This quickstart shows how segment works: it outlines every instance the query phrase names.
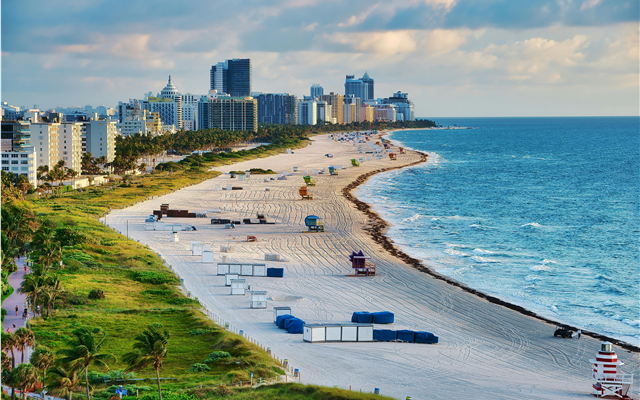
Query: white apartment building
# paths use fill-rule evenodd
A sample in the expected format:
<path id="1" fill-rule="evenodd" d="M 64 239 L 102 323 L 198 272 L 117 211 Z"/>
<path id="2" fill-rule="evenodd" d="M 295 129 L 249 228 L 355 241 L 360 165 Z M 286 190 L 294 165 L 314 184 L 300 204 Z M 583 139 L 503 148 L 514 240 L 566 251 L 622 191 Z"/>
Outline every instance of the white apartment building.
<path id="1" fill-rule="evenodd" d="M 118 133 L 115 121 L 103 120 L 93 120 L 89 121 L 83 122 L 84 133 L 82 150 L 83 154 L 90 151 L 93 157 L 97 158 L 105 156 L 108 162 L 112 162 L 115 157 L 115 143 Z"/>
<path id="2" fill-rule="evenodd" d="M 60 123 L 31 123 L 31 144 L 35 149 L 37 155 L 36 160 L 36 168 L 46 165 L 51 169 L 60 159 L 60 139 L 59 137 Z"/>
<path id="3" fill-rule="evenodd" d="M 303 125 L 315 125 L 317 122 L 317 105 L 315 100 L 307 100 L 303 101 L 298 101 L 298 124 Z"/>
<path id="4" fill-rule="evenodd" d="M 2 151 L 1 156 L 1 166 L 3 171 L 11 172 L 17 175 L 26 175 L 31 185 L 37 188 L 36 159 L 36 152 L 34 147 L 24 147 L 18 151 Z"/>
<path id="5" fill-rule="evenodd" d="M 74 123 L 61 123 L 59 130 L 59 153 L 60 157 L 65 163 L 65 167 L 73 170 L 79 174 L 82 168 L 82 123 L 76 122 Z"/>
<path id="6" fill-rule="evenodd" d="M 182 126 L 184 130 L 189 131 L 194 131 L 199 129 L 198 116 L 198 102 L 202 96 L 198 95 L 194 95 L 190 93 L 186 93 L 188 94 L 182 95 Z"/>

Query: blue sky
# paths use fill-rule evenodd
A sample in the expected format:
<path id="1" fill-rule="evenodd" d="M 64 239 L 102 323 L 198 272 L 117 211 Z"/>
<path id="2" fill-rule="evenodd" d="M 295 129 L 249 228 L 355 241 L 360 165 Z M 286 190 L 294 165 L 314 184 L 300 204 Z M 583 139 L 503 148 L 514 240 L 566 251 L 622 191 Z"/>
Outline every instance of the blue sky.
<path id="1" fill-rule="evenodd" d="M 1 12 L 2 54 L 2 100 L 18 106 L 38 104 L 43 108 L 90 104 L 114 107 L 118 101 L 142 97 L 147 92 L 160 92 L 169 77 L 182 93 L 205 94 L 209 87 L 209 66 L 229 58 L 252 58 L 254 92 L 289 92 L 302 97 L 313 83 L 320 83 L 326 90 L 343 93 L 345 74 L 363 75 L 366 70 L 376 82 L 376 97 L 386 97 L 399 90 L 409 93 L 419 117 L 483 116 L 639 115 L 639 8 L 637 0 L 406 0 L 360 1 L 304 0 L 254 1 L 80 0 L 58 1 L 3 0 Z"/>

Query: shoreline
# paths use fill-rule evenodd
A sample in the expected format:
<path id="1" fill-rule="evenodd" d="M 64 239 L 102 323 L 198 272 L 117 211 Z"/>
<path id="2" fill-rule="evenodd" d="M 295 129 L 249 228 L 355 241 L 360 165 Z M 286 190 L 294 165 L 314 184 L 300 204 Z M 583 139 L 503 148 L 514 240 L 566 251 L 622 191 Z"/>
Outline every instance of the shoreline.
<path id="1" fill-rule="evenodd" d="M 216 168 L 224 175 L 111 213 L 108 224 L 118 232 L 128 228 L 130 236 L 155 252 L 184 280 L 185 288 L 198 298 L 203 307 L 265 346 L 280 358 L 287 358 L 291 366 L 300 370 L 304 383 L 370 392 L 374 384 L 385 394 L 398 398 L 431 394 L 431 398 L 446 399 L 459 389 L 476 398 L 564 399 L 571 395 L 587 394 L 590 389 L 588 356 L 597 350 L 599 343 L 589 336 L 579 340 L 558 340 L 546 323 L 469 293 L 461 287 L 429 275 L 398 258 L 399 252 L 384 235 L 389 224 L 381 218 L 373 219 L 359 208 L 371 207 L 364 202 L 359 206 L 343 195 L 375 174 L 425 162 L 425 155 L 412 150 L 390 162 L 388 158 L 368 160 L 361 168 L 344 167 L 338 176 L 316 175 L 318 186 L 310 188 L 316 199 L 304 202 L 296 195 L 306 170 L 338 164 L 347 165 L 358 154 L 352 143 L 334 142 L 326 135 L 313 136 L 314 145 L 296 150 L 294 154 L 282 154 Z M 306 343 L 297 335 L 288 335 L 274 326 L 272 307 L 291 306 L 292 313 L 309 323 L 343 323 L 351 320 L 352 311 L 394 311 L 395 321 L 390 329 L 428 330 L 440 338 L 438 345 L 418 345 L 398 342 L 346 343 Z M 217 263 L 224 254 L 234 263 L 263 262 L 266 253 L 282 254 L 286 260 L 268 266 L 284 268 L 284 278 L 246 278 L 254 289 L 268 292 L 268 309 L 250 309 L 246 296 L 230 296 L 223 278 L 217 275 L 215 263 L 205 264 L 188 249 L 192 239 L 211 244 Z M 230 219 L 253 218 L 258 210 L 276 225 L 239 225 L 231 231 L 210 224 L 208 219 L 167 219 L 196 226 L 198 232 L 179 232 L 180 241 L 172 242 L 167 232 L 146 231 L 143 220 L 158 203 L 168 203 L 180 209 L 201 210 L 217 209 Z M 220 191 L 216 186 L 236 183 L 225 172 L 256 167 L 288 172 L 295 165 L 304 166 L 287 180 L 265 180 L 259 174 L 244 182 L 242 191 Z M 359 249 L 374 259 L 379 272 L 375 277 L 348 278 L 352 267 L 345 258 L 351 251 Z M 321 215 L 327 229 L 324 233 L 305 233 L 304 220 L 307 215 Z M 640 364 L 639 354 L 618 350 L 619 358 L 633 368 Z M 233 253 L 217 253 L 217 247 L 234 245 Z M 256 235 L 257 243 L 247 243 L 245 235 Z M 384 238 L 392 249 L 385 248 L 380 242 Z M 379 240 L 372 239 L 372 232 L 380 236 Z M 327 159 L 325 153 L 332 153 L 335 157 Z"/>
<path id="2" fill-rule="evenodd" d="M 382 169 L 368 172 L 359 176 L 351 183 L 341 190 L 345 198 L 356 206 L 358 210 L 362 212 L 374 222 L 365 230 L 369 232 L 372 239 L 379 244 L 391 255 L 407 265 L 436 279 L 440 280 L 490 302 L 550 324 L 556 325 L 562 323 L 547 318 L 516 304 L 508 302 L 468 286 L 447 276 L 440 274 L 420 260 L 410 256 L 394 245 L 392 239 L 385 234 L 392 224 L 381 217 L 378 213 L 374 211 L 371 205 L 358 199 L 352 192 L 375 175 L 393 170 L 405 168 L 424 163 L 428 161 L 428 154 L 415 150 L 409 150 L 421 155 L 421 160 L 407 165 Z M 591 337 L 595 339 L 608 341 L 626 350 L 640 353 L 640 347 L 599 333 L 581 329 L 583 335 Z M 382 138 L 394 132 L 410 130 L 426 130 L 422 128 L 384 131 L 379 134 Z M 391 139 L 385 139 L 392 143 Z"/>

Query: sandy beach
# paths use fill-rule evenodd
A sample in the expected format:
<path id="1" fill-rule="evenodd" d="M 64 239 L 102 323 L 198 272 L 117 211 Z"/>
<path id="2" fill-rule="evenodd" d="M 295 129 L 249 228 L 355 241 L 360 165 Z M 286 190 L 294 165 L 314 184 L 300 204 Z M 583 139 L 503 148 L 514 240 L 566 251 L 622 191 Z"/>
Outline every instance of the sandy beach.
<path id="1" fill-rule="evenodd" d="M 371 392 L 378 387 L 382 394 L 401 399 L 411 395 L 413 399 L 550 399 L 591 398 L 590 362 L 599 348 L 599 340 L 583 336 L 580 340 L 553 338 L 553 325 L 486 300 L 413 268 L 391 254 L 371 237 L 371 224 L 376 222 L 345 197 L 342 190 L 362 175 L 387 168 L 421 162 L 422 154 L 409 151 L 394 161 L 387 158 L 363 162 L 360 167 L 351 167 L 349 159 L 367 156 L 358 152 L 352 142 L 337 143 L 324 134 L 312 138 L 313 144 L 295 152 L 218 168 L 222 172 L 260 168 L 292 173 L 287 180 L 264 180 L 275 175 L 252 175 L 250 180 L 241 182 L 226 175 L 111 213 L 107 219 L 109 226 L 124 233 L 137 240 L 159 253 L 184 281 L 186 288 L 209 308 L 300 370 L 302 382 Z M 273 307 L 290 306 L 293 314 L 308 323 L 349 322 L 353 311 L 392 311 L 395 315 L 395 324 L 375 328 L 423 330 L 434 333 L 440 340 L 438 345 L 399 343 L 305 343 L 300 335 L 289 334 L 273 325 Z M 222 276 L 216 276 L 216 264 L 202 264 L 200 256 L 191 256 L 190 241 L 210 243 L 218 263 L 224 254 L 230 262 L 266 263 L 268 267 L 284 267 L 284 278 L 245 277 L 253 289 L 268 291 L 268 309 L 249 309 L 249 296 L 231 296 Z M 163 221 L 196 226 L 197 231 L 179 233 L 179 242 L 170 242 L 170 231 L 145 231 L 144 218 L 167 202 L 172 209 L 187 209 L 191 212 L 220 209 L 213 217 L 240 220 L 263 213 L 274 225 L 236 225 L 235 229 L 210 224 L 210 218 L 167 218 Z M 351 272 L 348 254 L 360 250 L 373 258 L 379 273 L 374 277 L 347 277 Z M 310 188 L 315 200 L 301 200 L 298 191 L 306 171 L 324 168 L 331 165 L 349 166 L 336 176 L 327 174 L 314 175 L 318 185 Z M 640 367 L 640 354 L 616 347 L 618 358 L 625 362 L 624 372 L 637 372 Z M 324 233 L 305 233 L 304 219 L 308 215 L 321 216 L 327 229 Z M 264 262 L 264 253 L 276 253 L 287 259 L 283 262 Z M 224 191 L 214 189 L 229 184 L 241 186 L 244 190 Z M 233 245 L 233 253 L 219 253 L 219 247 Z M 637 382 L 630 392 L 637 399 L 639 390 Z M 258 242 L 246 242 L 247 235 L 256 235 Z"/>

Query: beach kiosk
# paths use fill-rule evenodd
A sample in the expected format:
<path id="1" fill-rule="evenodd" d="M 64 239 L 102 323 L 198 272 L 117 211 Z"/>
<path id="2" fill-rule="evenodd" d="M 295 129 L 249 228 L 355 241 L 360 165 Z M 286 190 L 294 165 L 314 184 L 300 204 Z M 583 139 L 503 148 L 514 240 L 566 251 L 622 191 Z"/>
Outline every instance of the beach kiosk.
<path id="1" fill-rule="evenodd" d="M 320 218 L 320 217 L 312 215 L 310 215 L 305 218 L 305 224 L 308 228 L 310 233 L 311 232 L 323 232 L 325 231 L 324 226 L 324 224 Z"/>
<path id="2" fill-rule="evenodd" d="M 363 252 L 359 251 L 358 253 L 353 252 L 349 257 L 352 264 L 352 268 L 355 276 L 376 276 L 376 264 L 371 261 L 371 257 L 365 256 Z"/>
<path id="3" fill-rule="evenodd" d="M 239 275 L 235 273 L 227 273 L 229 274 L 225 274 L 225 286 L 231 286 L 231 281 L 239 279 Z"/>
<path id="4" fill-rule="evenodd" d="M 252 291 L 251 294 L 251 308 L 254 309 L 266 309 L 267 307 L 267 298 L 266 300 L 267 292 L 265 291 Z"/>
<path id="5" fill-rule="evenodd" d="M 326 342 L 325 333 L 326 333 L 325 326 L 320 324 L 305 324 L 303 330 L 303 341 L 308 342 Z"/>
<path id="6" fill-rule="evenodd" d="M 389 153 L 389 158 L 392 160 L 397 160 L 397 157 L 395 153 Z"/>
<path id="7" fill-rule="evenodd" d="M 244 279 L 230 279 L 231 289 L 231 295 L 244 295 L 245 293 L 245 284 L 246 280 Z"/>
<path id="8" fill-rule="evenodd" d="M 213 251 L 202 251 L 202 263 L 214 263 L 214 255 Z"/>
<path id="9" fill-rule="evenodd" d="M 356 159 L 351 159 L 351 163 L 353 167 L 359 167 L 360 165 L 359 161 Z"/>
<path id="10" fill-rule="evenodd" d="M 602 398 L 606 398 L 629 399 L 628 394 L 629 389 L 633 382 L 633 374 L 625 374 L 618 371 L 618 367 L 624 364 L 617 359 L 617 354 L 613 351 L 611 342 L 602 342 L 600 346 L 600 350 L 597 354 L 595 359 L 588 360 L 593 364 L 592 381 L 592 394 L 597 397 Z"/>
<path id="11" fill-rule="evenodd" d="M 205 250 L 205 245 L 199 242 L 191 242 L 191 247 L 192 255 L 197 256 L 202 256 L 202 255 Z"/>
<path id="12" fill-rule="evenodd" d="M 179 237 L 177 232 L 173 232 L 171 233 L 171 237 L 170 241 L 173 242 L 179 242 Z"/>
<path id="13" fill-rule="evenodd" d="M 328 168 L 329 170 L 330 175 L 338 175 L 337 167 L 336 169 L 334 166 L 331 166 Z"/>
<path id="14" fill-rule="evenodd" d="M 274 307 L 274 323 L 278 324 L 277 323 L 277 317 L 285 315 L 291 315 L 291 308 L 289 307 Z"/>

